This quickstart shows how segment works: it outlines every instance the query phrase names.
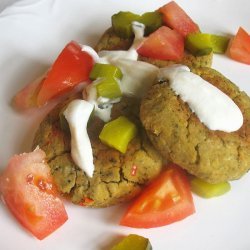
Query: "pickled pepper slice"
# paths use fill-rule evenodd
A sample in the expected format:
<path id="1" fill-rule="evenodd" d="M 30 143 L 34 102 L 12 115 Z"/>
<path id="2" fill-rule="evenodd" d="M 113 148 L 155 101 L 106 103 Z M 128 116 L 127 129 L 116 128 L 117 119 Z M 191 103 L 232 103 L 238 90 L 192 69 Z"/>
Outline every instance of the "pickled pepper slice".
<path id="1" fill-rule="evenodd" d="M 198 33 L 192 33 L 187 36 L 185 42 L 185 48 L 195 55 L 205 55 L 205 53 L 206 53 L 210 54 L 211 50 L 215 53 L 225 53 L 226 50 L 228 45 L 229 39 L 226 37 L 212 34 Z"/>
<path id="2" fill-rule="evenodd" d="M 162 17 L 160 13 L 158 12 L 146 12 L 140 17 L 139 22 L 144 24 L 145 26 L 145 35 L 148 35 L 156 30 L 160 27 L 162 26 Z"/>
<path id="3" fill-rule="evenodd" d="M 162 18 L 160 13 L 158 12 L 147 12 L 140 16 L 131 12 L 124 12 L 120 11 L 112 16 L 112 27 L 116 34 L 120 37 L 125 38 L 129 38 L 133 37 L 134 34 L 132 28 L 132 22 L 135 21 L 142 23 L 145 25 L 145 34 L 148 35 L 156 30 L 160 27 L 162 26 Z"/>
<path id="4" fill-rule="evenodd" d="M 121 11 L 116 14 L 114 14 L 111 18 L 112 23 L 112 27 L 115 33 L 120 37 L 125 38 L 129 38 L 133 37 L 132 22 L 135 21 L 139 21 L 140 17 L 140 16 L 135 14 L 131 12 L 125 12 Z"/>
<path id="5" fill-rule="evenodd" d="M 97 95 L 99 97 L 105 97 L 111 99 L 113 99 L 118 98 L 122 96 L 122 93 L 119 85 L 116 79 L 112 78 L 104 78 L 100 79 L 100 81 L 101 82 L 96 85 Z"/>
<path id="6" fill-rule="evenodd" d="M 130 234 L 113 247 L 112 248 L 111 250 L 127 250 L 131 249 L 142 250 L 152 250 L 152 247 L 150 243 L 149 239 L 143 237 L 135 234 Z"/>
<path id="7" fill-rule="evenodd" d="M 91 80 L 95 80 L 98 78 L 106 77 L 109 78 L 115 78 L 120 79 L 122 78 L 122 74 L 121 70 L 117 67 L 113 65 L 109 64 L 106 64 L 96 63 L 92 69 L 90 73 L 90 78 Z"/>
<path id="8" fill-rule="evenodd" d="M 211 35 L 211 39 L 213 46 L 213 51 L 216 53 L 225 53 L 226 50 L 229 43 L 229 40 L 231 40 L 227 37 L 216 35 Z"/>
<path id="9" fill-rule="evenodd" d="M 193 178 L 192 178 L 190 183 L 191 185 L 191 190 L 198 195 L 204 198 L 210 198 L 222 195 L 229 191 L 231 188 L 230 184 L 227 182 L 226 182 L 215 184 L 208 183 L 196 177 L 195 177 Z"/>
<path id="10" fill-rule="evenodd" d="M 137 132 L 137 128 L 135 124 L 133 123 L 127 118 L 123 116 L 120 116 L 120 117 L 105 124 L 98 138 L 102 141 L 101 142 L 111 147 L 116 149 L 122 153 L 126 153 L 127 147 L 130 141 L 136 136 Z"/>

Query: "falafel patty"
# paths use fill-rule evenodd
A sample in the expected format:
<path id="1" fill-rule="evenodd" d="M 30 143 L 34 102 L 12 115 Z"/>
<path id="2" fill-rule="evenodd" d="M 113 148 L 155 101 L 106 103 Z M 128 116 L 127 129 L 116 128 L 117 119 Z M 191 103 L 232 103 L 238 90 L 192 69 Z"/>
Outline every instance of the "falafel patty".
<path id="1" fill-rule="evenodd" d="M 160 60 L 139 56 L 138 60 L 147 62 L 156 66 L 160 67 L 164 67 L 175 64 L 182 64 L 188 66 L 189 68 L 202 67 L 210 67 L 212 63 L 213 56 L 213 52 L 207 55 L 199 56 L 195 56 L 190 53 L 186 50 L 182 59 L 177 61 L 167 60 Z M 121 38 L 115 34 L 112 28 L 109 28 L 102 36 L 95 47 L 95 50 L 98 52 L 102 50 L 125 50 L 129 49 L 133 42 L 133 39 L 127 39 Z"/>
<path id="2" fill-rule="evenodd" d="M 180 99 L 171 88 L 167 82 L 160 82 L 153 86 L 142 101 L 140 112 L 140 117 L 143 125 L 152 143 L 159 151 L 165 159 L 173 162 L 179 165 L 190 173 L 210 183 L 217 183 L 230 180 L 238 179 L 250 169 L 250 98 L 228 79 L 214 69 L 203 67 L 192 71 L 218 88 L 230 97 L 240 109 L 244 118 L 243 126 L 238 130 L 234 132 L 228 133 L 221 131 L 213 131 L 208 129 L 189 108 L 188 104 Z"/>
<path id="3" fill-rule="evenodd" d="M 162 159 L 159 153 L 155 150 L 145 134 L 138 117 L 139 111 L 139 102 L 135 99 L 124 97 L 121 102 L 114 105 L 112 111 L 112 120 L 122 115 L 126 116 L 137 125 L 139 133 L 129 144 L 126 153 L 124 154 L 101 143 L 98 137 L 104 124 L 99 118 L 93 117 L 88 126 L 88 131 L 93 151 L 95 169 L 93 177 L 89 178 L 84 171 L 75 165 L 71 157 L 70 150 L 70 134 L 63 131 L 60 126 L 59 113 L 69 102 L 68 100 L 52 110 L 41 124 L 35 135 L 33 145 L 34 149 L 37 145 L 45 151 L 52 175 L 60 193 L 70 198 L 73 203 L 91 207 L 106 207 L 112 205 L 131 199 L 139 193 L 143 186 L 159 174 L 162 168 Z"/>

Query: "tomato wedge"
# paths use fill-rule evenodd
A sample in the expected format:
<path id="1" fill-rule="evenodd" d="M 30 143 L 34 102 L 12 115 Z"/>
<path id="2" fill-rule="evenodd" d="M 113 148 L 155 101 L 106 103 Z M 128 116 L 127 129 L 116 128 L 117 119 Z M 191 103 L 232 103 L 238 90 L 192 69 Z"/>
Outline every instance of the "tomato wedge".
<path id="1" fill-rule="evenodd" d="M 149 228 L 163 226 L 183 219 L 195 212 L 192 196 L 190 189 L 189 183 L 184 171 L 179 167 L 177 165 L 171 164 L 165 172 L 161 173 L 159 177 L 152 182 L 141 194 L 128 209 L 124 216 L 122 218 L 120 222 L 121 225 L 138 228 Z"/>
<path id="2" fill-rule="evenodd" d="M 32 82 L 28 84 L 22 89 L 17 93 L 13 99 L 13 104 L 15 108 L 22 111 L 26 110 L 30 108 L 33 108 L 37 106 L 37 96 L 41 86 L 42 82 L 45 78 L 46 75 L 42 75 L 42 76 L 38 78 Z"/>
<path id="3" fill-rule="evenodd" d="M 25 153 L 20 155 L 16 155 L 11 158 L 7 167 L 0 177 L 0 192 L 2 195 L 3 200 L 12 213 L 20 223 L 36 237 L 41 240 L 50 234 L 63 224 L 64 224 L 68 217 L 62 201 L 58 197 L 58 195 L 50 173 L 50 168 L 45 162 L 45 154 L 41 149 L 37 149 L 30 153 Z"/>
<path id="4" fill-rule="evenodd" d="M 235 36 L 230 42 L 227 52 L 229 56 L 230 57 L 235 60 L 246 64 L 250 64 L 250 36 L 241 26 L 238 30 L 237 34 Z"/>
<path id="5" fill-rule="evenodd" d="M 137 51 L 140 55 L 151 58 L 163 60 L 179 60 L 183 57 L 184 51 L 184 38 L 176 31 L 169 28 L 165 26 L 162 26 L 157 30 L 149 35 L 143 42 L 142 44 Z"/>
<path id="6" fill-rule="evenodd" d="M 165 24 L 171 28 L 174 29 L 179 32 L 182 36 L 186 37 L 188 34 L 192 33 L 199 32 L 199 27 L 176 2 L 172 1 L 165 5 L 160 8 L 159 7 L 159 12 L 163 14 L 163 20 L 164 24 Z"/>
<path id="7" fill-rule="evenodd" d="M 45 79 L 42 83 L 40 90 L 37 97 L 37 105 L 41 106 L 51 99 L 58 96 L 70 91 L 78 84 L 83 81 L 89 80 L 89 74 L 93 66 L 94 61 L 91 55 L 86 52 L 82 50 L 81 46 L 76 42 L 72 41 L 64 48 L 52 66 Z"/>

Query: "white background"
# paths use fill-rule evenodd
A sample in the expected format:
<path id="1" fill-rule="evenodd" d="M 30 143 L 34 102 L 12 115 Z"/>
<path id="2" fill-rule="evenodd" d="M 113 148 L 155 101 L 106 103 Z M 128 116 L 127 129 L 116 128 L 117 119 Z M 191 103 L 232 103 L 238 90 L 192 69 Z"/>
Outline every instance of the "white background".
<path id="1" fill-rule="evenodd" d="M 11 155 L 25 151 L 29 151 L 33 135 L 46 110 L 33 114 L 19 114 L 13 111 L 10 104 L 12 96 L 22 87 L 43 72 L 52 62 L 67 42 L 73 39 L 86 44 L 94 45 L 104 30 L 110 26 L 110 16 L 120 10 L 128 10 L 140 13 L 154 10 L 168 1 L 160 0 L 156 1 L 148 0 L 128 0 L 124 1 L 114 0 L 27 0 L 19 2 L 14 6 L 3 11 L 0 15 L 0 128 L 0 170 L 5 167 Z M 185 220 L 165 227 L 147 230 L 138 230 L 117 226 L 126 206 L 117 206 L 105 209 L 86 209 L 68 204 L 66 205 L 69 216 L 68 222 L 51 236 L 42 241 L 36 240 L 21 228 L 9 213 L 1 202 L 0 207 L 0 249 L 7 250 L 31 250 L 35 249 L 48 250 L 56 249 L 65 250 L 108 250 L 111 242 L 116 240 L 118 236 L 130 233 L 138 233 L 151 239 L 154 250 L 201 250 L 218 250 L 222 249 L 233 250 L 250 250 L 250 244 L 250 194 L 249 190 L 250 176 L 249 174 L 240 180 L 232 183 L 232 190 L 225 196 L 209 200 L 201 199 L 195 196 L 196 213 Z M 225 0 L 176 0 L 200 26 L 202 31 L 220 34 L 234 34 L 241 25 L 250 32 L 249 12 L 250 8 L 250 1 L 246 0 L 229 1 Z M 223 55 L 215 55 L 213 66 L 250 94 L 250 66 L 235 62 Z M 0 6 L 4 6 L 6 1 L 1 1 Z"/>
<path id="2" fill-rule="evenodd" d="M 11 5 L 13 3 L 19 1 L 17 0 L 1 0 L 0 5 L 0 12 L 6 7 L 9 5 Z"/>

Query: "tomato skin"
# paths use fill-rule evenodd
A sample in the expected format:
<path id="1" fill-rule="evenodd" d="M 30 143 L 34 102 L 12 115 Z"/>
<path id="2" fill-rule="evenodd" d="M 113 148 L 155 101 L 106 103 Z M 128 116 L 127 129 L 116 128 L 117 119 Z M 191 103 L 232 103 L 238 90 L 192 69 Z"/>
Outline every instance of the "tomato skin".
<path id="1" fill-rule="evenodd" d="M 64 48 L 52 66 L 45 79 L 42 83 L 41 88 L 38 94 L 37 99 L 37 105 L 41 106 L 53 98 L 66 93 L 73 89 L 76 85 L 83 81 L 89 80 L 89 74 L 93 66 L 94 61 L 91 55 L 84 51 L 82 51 L 81 47 L 77 42 L 72 41 Z"/>
<path id="2" fill-rule="evenodd" d="M 66 211 L 62 202 L 57 196 L 58 195 L 51 176 L 49 166 L 44 162 L 45 158 L 45 154 L 41 149 L 37 149 L 30 153 L 25 153 L 20 155 L 16 155 L 11 158 L 7 167 L 1 175 L 0 178 L 0 192 L 2 195 L 3 200 L 9 209 L 19 222 L 36 237 L 41 240 L 50 234 L 62 225 L 68 218 Z"/>
<path id="3" fill-rule="evenodd" d="M 165 26 L 162 26 L 157 30 L 149 35 L 143 42 L 142 44 L 137 51 L 140 55 L 151 58 L 162 60 L 179 60 L 183 57 L 184 51 L 184 38 L 177 32 Z"/>
<path id="4" fill-rule="evenodd" d="M 179 167 L 177 165 L 171 164 L 166 171 L 162 172 L 152 183 L 147 186 L 135 201 L 131 205 L 120 221 L 120 225 L 137 228 L 149 228 L 163 226 L 181 220 L 194 213 L 195 211 L 194 205 L 189 183 L 184 171 Z"/>
<path id="5" fill-rule="evenodd" d="M 21 111 L 27 110 L 28 109 L 33 108 L 37 106 L 37 98 L 38 92 L 44 79 L 45 75 L 42 76 L 38 78 L 34 81 L 28 84 L 15 95 L 13 99 L 13 104 L 15 108 Z"/>
<path id="6" fill-rule="evenodd" d="M 236 35 L 232 39 L 228 47 L 227 53 L 229 56 L 230 57 L 235 60 L 246 64 L 250 64 L 250 36 L 241 26 L 238 30 Z"/>
<path id="7" fill-rule="evenodd" d="M 173 29 L 174 29 L 179 32 L 182 36 L 186 37 L 188 34 L 192 33 L 199 32 L 199 27 L 176 2 L 172 1 L 165 5 L 160 8 L 159 7 L 159 12 L 163 14 L 163 22 L 168 26 Z"/>

